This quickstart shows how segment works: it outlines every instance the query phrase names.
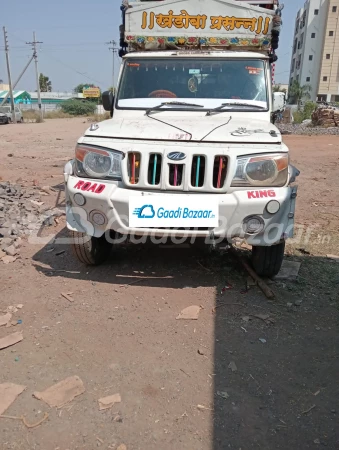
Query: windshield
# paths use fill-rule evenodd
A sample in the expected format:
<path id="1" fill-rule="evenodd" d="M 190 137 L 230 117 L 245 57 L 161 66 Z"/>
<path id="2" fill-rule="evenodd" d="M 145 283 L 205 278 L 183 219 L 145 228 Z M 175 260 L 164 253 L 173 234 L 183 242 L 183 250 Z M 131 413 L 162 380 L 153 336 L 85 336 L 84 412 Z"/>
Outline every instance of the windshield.
<path id="1" fill-rule="evenodd" d="M 265 61 L 255 59 L 227 60 L 200 58 L 154 58 L 130 59 L 125 62 L 123 73 L 118 94 L 117 108 L 124 108 L 140 109 L 156 107 L 159 103 L 176 101 L 192 103 L 197 103 L 205 109 L 215 108 L 224 103 L 242 104 L 241 108 L 251 110 L 251 105 L 268 109 L 265 69 Z M 163 108 L 184 109 L 190 110 L 190 106 L 167 105 Z"/>
<path id="2" fill-rule="evenodd" d="M 10 107 L 9 107 L 4 106 L 0 107 L 0 113 L 6 113 L 10 112 Z"/>

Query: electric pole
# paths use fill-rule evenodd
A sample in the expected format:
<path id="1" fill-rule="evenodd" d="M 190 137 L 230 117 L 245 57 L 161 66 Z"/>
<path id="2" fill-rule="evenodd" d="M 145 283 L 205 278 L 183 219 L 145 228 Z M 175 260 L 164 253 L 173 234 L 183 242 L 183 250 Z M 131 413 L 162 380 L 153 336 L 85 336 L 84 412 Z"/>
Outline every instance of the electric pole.
<path id="1" fill-rule="evenodd" d="M 116 42 L 117 41 L 113 40 L 106 43 L 108 45 L 112 45 L 112 47 L 109 47 L 109 50 L 112 50 L 113 60 L 112 74 L 112 78 L 113 96 L 115 93 L 115 55 L 117 54 L 118 48 L 117 46 L 116 48 Z"/>
<path id="2" fill-rule="evenodd" d="M 9 89 L 11 100 L 11 107 L 12 119 L 13 123 L 16 123 L 15 109 L 14 100 L 13 90 L 12 85 L 11 74 L 9 58 L 9 47 L 8 43 L 7 32 L 5 27 L 3 27 L 4 37 L 5 49 L 6 57 L 7 69 L 8 75 Z"/>
<path id="3" fill-rule="evenodd" d="M 44 42 L 37 41 L 35 32 L 33 32 L 33 42 L 26 42 L 26 44 L 31 45 L 32 45 L 33 53 L 33 57 L 35 62 L 36 80 L 37 86 L 38 102 L 38 106 L 41 119 L 42 120 L 43 119 L 43 115 L 41 101 L 40 85 L 39 80 L 38 62 L 37 49 L 37 44 L 41 44 Z"/>

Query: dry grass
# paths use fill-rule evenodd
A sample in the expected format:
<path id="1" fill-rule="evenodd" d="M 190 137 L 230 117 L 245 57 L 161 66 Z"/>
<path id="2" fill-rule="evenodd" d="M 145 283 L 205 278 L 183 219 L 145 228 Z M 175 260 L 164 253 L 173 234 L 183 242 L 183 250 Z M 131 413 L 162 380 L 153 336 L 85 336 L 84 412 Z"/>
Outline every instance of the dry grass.
<path id="1" fill-rule="evenodd" d="M 95 122 L 99 122 L 110 119 L 110 114 L 111 113 L 107 112 L 103 114 L 98 114 L 90 115 L 89 118 Z"/>
<path id="2" fill-rule="evenodd" d="M 64 112 L 60 109 L 57 110 L 48 112 L 44 114 L 44 119 L 49 119 L 66 118 L 72 118 L 77 117 L 70 114 Z"/>
<path id="3" fill-rule="evenodd" d="M 44 119 L 50 119 L 69 118 L 82 117 L 87 118 L 89 122 L 99 122 L 110 119 L 110 115 L 108 112 L 103 114 L 95 114 L 87 116 L 76 116 L 65 113 L 60 109 L 48 112 L 44 114 Z M 39 115 L 38 111 L 34 110 L 28 110 L 22 112 L 23 116 L 25 122 L 32 123 L 41 123 L 40 115 Z"/>

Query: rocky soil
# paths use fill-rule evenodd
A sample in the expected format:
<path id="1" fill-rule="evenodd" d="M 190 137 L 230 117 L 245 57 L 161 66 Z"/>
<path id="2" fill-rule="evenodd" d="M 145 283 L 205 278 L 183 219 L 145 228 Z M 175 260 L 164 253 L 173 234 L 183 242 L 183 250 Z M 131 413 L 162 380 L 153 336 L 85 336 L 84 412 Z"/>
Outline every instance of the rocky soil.
<path id="1" fill-rule="evenodd" d="M 22 241 L 22 237 L 27 236 L 35 232 L 46 226 L 51 226 L 58 222 L 58 217 L 64 214 L 61 210 L 44 206 L 42 199 L 43 196 L 52 194 L 52 189 L 48 186 L 42 187 L 34 186 L 30 188 L 23 187 L 21 184 L 11 184 L 10 182 L 0 183 L 0 260 L 6 264 L 12 263 L 19 258 Z"/>

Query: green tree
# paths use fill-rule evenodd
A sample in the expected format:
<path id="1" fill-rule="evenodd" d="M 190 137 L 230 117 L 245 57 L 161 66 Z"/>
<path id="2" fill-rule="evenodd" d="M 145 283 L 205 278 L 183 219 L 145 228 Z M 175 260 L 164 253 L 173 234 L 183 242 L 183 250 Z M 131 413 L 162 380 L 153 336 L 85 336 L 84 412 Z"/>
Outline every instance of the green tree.
<path id="1" fill-rule="evenodd" d="M 290 103 L 295 103 L 298 105 L 298 109 L 300 112 L 302 102 L 305 98 L 305 100 L 309 100 L 310 98 L 311 86 L 307 84 L 303 85 L 303 86 L 296 80 L 294 80 L 294 81 L 290 87 L 289 91 L 289 95 Z"/>
<path id="2" fill-rule="evenodd" d="M 84 84 L 80 84 L 75 87 L 73 91 L 75 92 L 73 93 L 80 93 L 82 94 L 84 89 L 89 88 L 93 88 L 98 87 L 93 84 L 90 84 L 86 83 Z"/>
<path id="3" fill-rule="evenodd" d="M 284 88 L 282 89 L 280 84 L 278 85 L 273 86 L 273 92 L 282 92 L 286 94 L 287 92 L 288 91 Z"/>
<path id="4" fill-rule="evenodd" d="M 63 111 L 63 112 L 76 116 L 80 116 L 89 115 L 94 113 L 96 109 L 96 104 L 87 100 L 71 99 L 65 101 L 61 103 L 61 107 Z"/>
<path id="5" fill-rule="evenodd" d="M 40 91 L 43 92 L 51 92 L 52 90 L 52 83 L 49 78 L 41 73 L 40 72 L 39 81 Z"/>

